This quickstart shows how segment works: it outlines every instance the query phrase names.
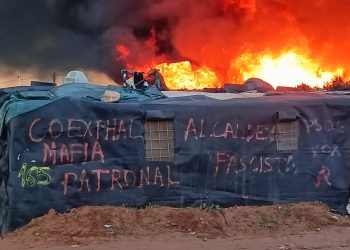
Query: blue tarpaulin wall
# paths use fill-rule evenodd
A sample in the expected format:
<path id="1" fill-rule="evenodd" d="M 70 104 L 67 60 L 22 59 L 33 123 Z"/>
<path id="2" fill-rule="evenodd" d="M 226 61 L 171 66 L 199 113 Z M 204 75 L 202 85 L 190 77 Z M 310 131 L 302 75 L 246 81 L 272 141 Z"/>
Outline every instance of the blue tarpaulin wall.
<path id="1" fill-rule="evenodd" d="M 1 226 L 3 232 L 12 230 L 53 209 L 60 212 L 84 205 L 114 205 L 143 206 L 150 203 L 173 206 L 198 206 L 203 203 L 225 206 L 253 204 L 263 204 L 317 200 L 322 201 L 340 213 L 345 213 L 349 195 L 349 137 L 350 98 L 346 96 L 332 96 L 305 94 L 291 94 L 280 96 L 268 96 L 251 99 L 233 99 L 221 101 L 202 96 L 170 98 L 149 98 L 141 100 L 123 100 L 119 103 L 106 103 L 80 96 L 64 95 L 58 97 L 55 93 L 54 98 L 44 99 L 23 98 L 7 105 L 5 114 L 14 113 L 13 108 L 20 102 L 27 103 L 31 108 L 5 119 L 2 139 L 0 192 L 1 202 Z M 173 162 L 147 161 L 145 157 L 145 120 L 173 120 L 175 131 L 175 158 Z M 276 141 L 278 131 L 275 126 L 279 123 L 298 123 L 297 148 L 289 150 L 278 150 Z M 6 91 L 7 99 L 14 94 Z"/>

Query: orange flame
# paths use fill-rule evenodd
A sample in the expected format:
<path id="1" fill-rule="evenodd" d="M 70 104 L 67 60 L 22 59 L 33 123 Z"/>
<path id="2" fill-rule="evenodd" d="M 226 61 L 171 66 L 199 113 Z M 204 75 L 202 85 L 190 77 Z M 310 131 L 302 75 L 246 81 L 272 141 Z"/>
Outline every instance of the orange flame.
<path id="1" fill-rule="evenodd" d="M 317 86 L 321 86 L 327 82 L 331 81 L 335 75 L 342 75 L 345 69 L 341 68 L 337 68 L 330 71 L 324 70 L 315 62 L 303 55 L 291 50 L 281 54 L 279 56 L 275 57 L 269 54 L 261 54 L 254 59 L 253 54 L 246 53 L 242 55 L 234 61 L 232 67 L 239 68 L 243 79 L 247 79 L 253 77 L 258 77 L 270 83 L 275 87 L 279 85 L 294 87 L 299 84 L 304 83 L 314 87 Z"/>
<path id="2" fill-rule="evenodd" d="M 117 52 L 124 58 L 123 62 L 126 66 L 142 64 L 141 68 L 149 65 L 153 68 L 159 68 L 170 88 L 179 89 L 199 89 L 207 87 L 221 87 L 225 83 L 241 83 L 251 77 L 257 77 L 276 86 L 280 85 L 295 86 L 303 83 L 313 86 L 321 87 L 335 76 L 345 77 L 350 70 L 347 56 L 350 50 L 348 39 L 350 27 L 347 17 L 350 7 L 347 0 L 310 1 L 300 0 L 291 1 L 251 0 L 211 0 L 204 4 L 200 1 L 161 1 L 147 7 L 147 17 L 139 20 L 150 20 L 147 24 L 143 23 L 137 24 L 133 29 L 121 30 L 117 35 L 116 43 L 125 44 L 129 51 L 128 57 L 120 47 Z M 187 62 L 179 62 L 179 58 L 186 58 Z M 336 19 L 329 13 L 337 13 Z M 176 60 L 174 64 L 165 64 Z"/>
<path id="3" fill-rule="evenodd" d="M 214 88 L 218 88 L 222 87 L 215 73 L 206 66 L 204 66 L 194 69 L 190 62 L 186 61 L 175 63 L 164 63 L 156 65 L 155 68 L 159 69 L 161 74 L 163 75 L 165 81 L 168 88 L 176 90 L 183 89 L 193 90 L 195 89 Z"/>
<path id="4" fill-rule="evenodd" d="M 342 76 L 344 72 L 344 68 L 337 68 L 330 70 L 323 69 L 315 62 L 306 56 L 293 50 L 289 50 L 277 56 L 267 53 L 263 53 L 259 55 L 254 55 L 250 53 L 244 53 L 237 58 L 231 60 L 231 65 L 226 75 L 225 80 L 218 77 L 224 75 L 222 72 L 215 72 L 206 65 L 194 67 L 189 61 L 185 61 L 173 63 L 152 64 L 152 67 L 127 65 L 130 69 L 140 71 L 146 72 L 152 68 L 158 69 L 162 75 L 168 88 L 172 90 L 191 90 L 209 88 L 223 88 L 224 82 L 231 83 L 241 83 L 250 78 L 256 77 L 268 82 L 276 88 L 278 86 L 286 86 L 295 87 L 296 85 L 304 83 L 314 87 L 321 87 L 326 83 L 331 81 L 334 76 Z M 119 58 L 124 60 L 128 58 L 130 52 L 125 45 L 119 45 L 115 47 L 120 55 Z"/>
<path id="5" fill-rule="evenodd" d="M 125 59 L 130 55 L 130 52 L 126 46 L 122 45 L 118 45 L 116 46 L 116 50 L 119 54 L 119 58 L 118 56 L 117 61 Z"/>

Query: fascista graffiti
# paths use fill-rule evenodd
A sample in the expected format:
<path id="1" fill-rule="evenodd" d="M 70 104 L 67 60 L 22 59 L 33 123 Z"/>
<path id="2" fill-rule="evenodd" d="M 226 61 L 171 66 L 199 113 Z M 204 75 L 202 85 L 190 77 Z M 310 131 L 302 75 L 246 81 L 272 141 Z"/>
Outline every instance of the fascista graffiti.
<path id="1" fill-rule="evenodd" d="M 272 172 L 275 171 L 280 174 L 297 174 L 297 168 L 294 160 L 293 155 L 279 156 L 270 156 L 248 155 L 240 155 L 229 153 L 217 152 L 212 155 L 212 161 L 214 164 L 214 174 L 217 175 L 223 173 L 227 175 L 233 174 L 237 174 L 242 173 L 248 171 L 259 174 Z"/>

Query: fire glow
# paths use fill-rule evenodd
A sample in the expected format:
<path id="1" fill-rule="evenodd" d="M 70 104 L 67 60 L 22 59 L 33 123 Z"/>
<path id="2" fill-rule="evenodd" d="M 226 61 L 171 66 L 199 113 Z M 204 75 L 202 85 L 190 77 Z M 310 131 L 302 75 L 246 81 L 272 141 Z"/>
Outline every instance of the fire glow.
<path id="1" fill-rule="evenodd" d="M 338 39 L 334 28 L 339 26 L 338 21 L 329 15 L 327 10 L 331 9 L 344 13 L 348 12 L 333 1 L 325 1 L 318 3 L 311 1 L 297 1 L 292 3 L 283 1 L 274 4 L 268 1 L 244 0 L 216 0 L 204 2 L 205 4 L 183 1 L 172 4 L 168 1 L 163 1 L 149 12 L 149 23 L 141 25 L 132 30 L 132 34 L 128 36 L 118 36 L 116 51 L 118 61 L 132 70 L 156 68 L 160 70 L 169 89 L 188 89 L 221 88 L 226 84 L 242 84 L 249 78 L 260 78 L 275 87 L 280 86 L 296 87 L 301 84 L 306 84 L 312 87 L 322 87 L 336 76 L 346 77 L 345 73 L 349 71 L 344 47 L 350 49 L 344 39 Z M 320 30 L 320 22 L 323 18 L 329 25 Z M 310 17 L 310 8 L 315 12 L 316 17 Z M 343 20 L 344 25 L 350 30 L 348 22 Z"/>
<path id="2" fill-rule="evenodd" d="M 215 73 L 206 66 L 204 66 L 194 69 L 190 62 L 186 61 L 175 63 L 165 63 L 156 65 L 155 68 L 159 69 L 164 78 L 165 81 L 168 88 L 177 90 L 184 89 L 192 90 L 196 89 L 213 88 L 218 88 L 222 87 Z"/>
<path id="3" fill-rule="evenodd" d="M 264 54 L 257 57 L 257 59 L 253 59 L 252 54 L 244 54 L 235 61 L 235 66 L 239 69 L 244 80 L 253 77 L 258 77 L 270 83 L 275 87 L 279 85 L 284 86 L 294 87 L 299 84 L 305 83 L 313 87 L 317 86 L 322 87 L 323 84 L 331 81 L 334 76 L 339 75 L 343 75 L 343 69 L 341 68 L 334 69 L 333 71 L 326 71 L 310 59 L 293 51 L 289 51 L 277 57 L 274 57 L 269 54 Z"/>
<path id="4" fill-rule="evenodd" d="M 272 84 L 275 88 L 278 86 L 285 86 L 294 87 L 299 84 L 305 83 L 313 87 L 320 87 L 324 84 L 331 81 L 334 76 L 343 75 L 344 70 L 341 68 L 334 69 L 333 71 L 326 71 L 321 68 L 314 62 L 310 59 L 293 51 L 289 51 L 276 57 L 269 54 L 263 54 L 254 58 L 252 54 L 247 53 L 242 55 L 237 59 L 232 61 L 232 67 L 239 70 L 241 79 L 246 80 L 255 77 L 260 78 Z M 207 66 L 195 67 L 188 61 L 173 63 L 162 63 L 153 66 L 160 71 L 163 76 L 168 88 L 174 90 L 191 90 L 209 88 L 222 88 L 224 83 L 220 81 L 216 73 Z M 228 82 L 232 84 L 237 82 Z"/>

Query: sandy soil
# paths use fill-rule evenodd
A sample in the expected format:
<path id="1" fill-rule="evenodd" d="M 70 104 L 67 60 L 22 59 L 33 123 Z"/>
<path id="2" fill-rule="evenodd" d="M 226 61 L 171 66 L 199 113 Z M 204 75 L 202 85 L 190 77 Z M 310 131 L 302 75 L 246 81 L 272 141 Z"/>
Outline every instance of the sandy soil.
<path id="1" fill-rule="evenodd" d="M 148 207 L 144 209 L 138 209 L 119 207 L 83 207 L 75 209 L 65 214 L 59 214 L 51 210 L 47 215 L 33 220 L 26 226 L 5 236 L 0 242 L 0 249 L 68 249 L 72 248 L 81 249 L 165 249 L 275 249 L 283 250 L 292 249 L 350 249 L 350 218 L 346 216 L 341 216 L 330 213 L 327 207 L 319 203 L 302 203 L 293 205 L 280 205 L 257 207 L 236 207 L 221 209 L 184 208 L 180 209 L 165 207 Z"/>

